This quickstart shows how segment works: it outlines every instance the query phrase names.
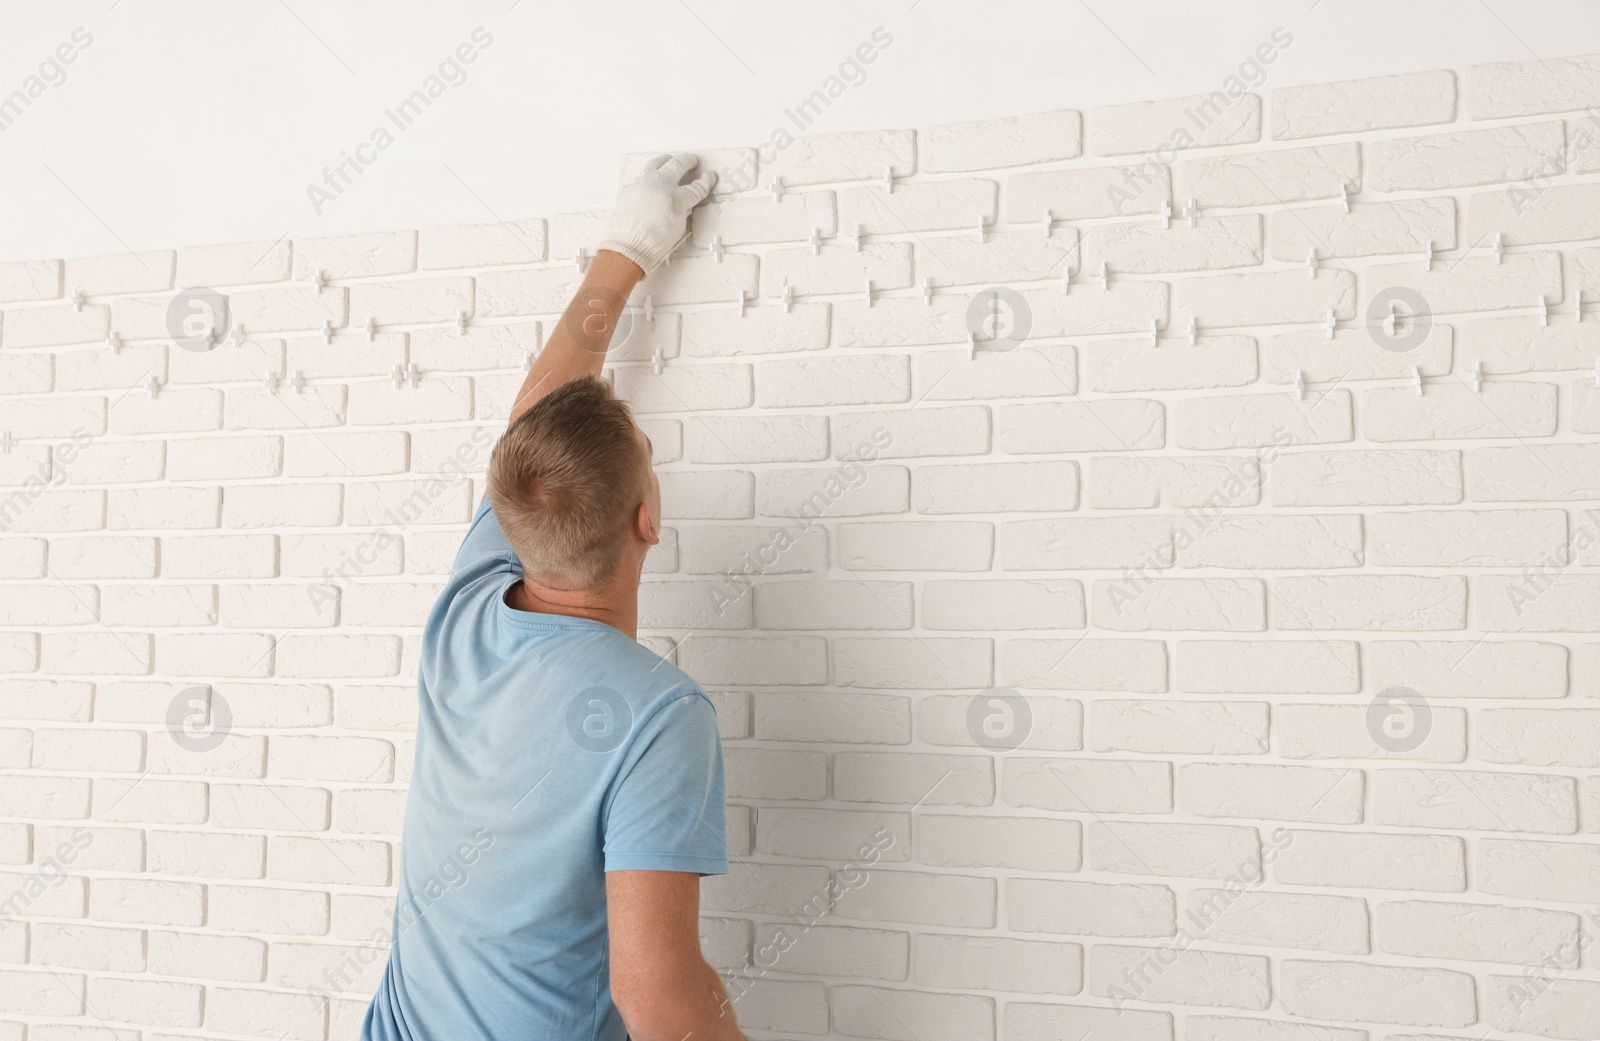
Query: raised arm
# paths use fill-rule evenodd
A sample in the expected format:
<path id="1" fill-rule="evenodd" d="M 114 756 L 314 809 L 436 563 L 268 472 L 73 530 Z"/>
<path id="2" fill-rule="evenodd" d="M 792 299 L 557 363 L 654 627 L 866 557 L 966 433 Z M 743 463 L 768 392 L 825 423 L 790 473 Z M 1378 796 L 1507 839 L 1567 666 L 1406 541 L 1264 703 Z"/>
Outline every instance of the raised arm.
<path id="1" fill-rule="evenodd" d="M 619 319 L 637 282 L 663 263 L 686 233 L 688 216 L 693 207 L 706 198 L 715 182 L 715 173 L 707 172 L 686 183 L 682 181 L 696 170 L 697 159 L 688 153 L 661 154 L 648 161 L 638 178 L 620 188 L 606 233 L 577 293 L 548 338 L 515 399 L 509 417 L 510 425 L 546 394 L 577 377 L 600 374 Z"/>

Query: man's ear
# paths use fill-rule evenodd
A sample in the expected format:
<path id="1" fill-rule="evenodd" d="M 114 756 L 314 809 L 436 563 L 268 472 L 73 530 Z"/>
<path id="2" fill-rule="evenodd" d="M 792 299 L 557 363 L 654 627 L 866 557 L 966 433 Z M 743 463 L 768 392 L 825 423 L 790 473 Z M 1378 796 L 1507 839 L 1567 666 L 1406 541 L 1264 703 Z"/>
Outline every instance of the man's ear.
<path id="1" fill-rule="evenodd" d="M 651 518 L 648 503 L 642 502 L 636 507 L 635 532 L 650 545 L 659 544 L 659 527 Z"/>

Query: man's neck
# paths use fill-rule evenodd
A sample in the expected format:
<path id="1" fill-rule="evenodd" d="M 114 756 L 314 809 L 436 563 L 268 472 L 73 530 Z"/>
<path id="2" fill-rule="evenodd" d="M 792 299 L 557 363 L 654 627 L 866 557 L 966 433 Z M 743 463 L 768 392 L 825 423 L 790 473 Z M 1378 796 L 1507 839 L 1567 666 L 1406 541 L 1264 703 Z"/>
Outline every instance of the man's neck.
<path id="1" fill-rule="evenodd" d="M 628 581 L 628 568 L 620 568 L 618 579 L 596 590 L 564 590 L 547 587 L 525 578 L 511 586 L 505 597 L 507 605 L 517 610 L 592 619 L 612 626 L 631 638 L 637 638 L 638 580 Z"/>

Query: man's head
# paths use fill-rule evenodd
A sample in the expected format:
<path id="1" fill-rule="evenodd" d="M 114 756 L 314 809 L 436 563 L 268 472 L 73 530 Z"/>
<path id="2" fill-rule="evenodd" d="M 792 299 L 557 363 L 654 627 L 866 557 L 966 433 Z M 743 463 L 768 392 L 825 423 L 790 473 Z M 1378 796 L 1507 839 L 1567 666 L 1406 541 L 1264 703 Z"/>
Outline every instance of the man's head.
<path id="1" fill-rule="evenodd" d="M 565 590 L 596 589 L 603 586 L 625 566 L 637 567 L 649 545 L 658 541 L 660 510 L 659 486 L 651 466 L 649 441 L 632 419 L 631 411 L 602 378 L 584 377 L 569 382 L 542 398 L 512 425 L 493 450 L 488 472 L 488 495 L 503 531 L 522 563 L 528 579 L 546 587 Z"/>

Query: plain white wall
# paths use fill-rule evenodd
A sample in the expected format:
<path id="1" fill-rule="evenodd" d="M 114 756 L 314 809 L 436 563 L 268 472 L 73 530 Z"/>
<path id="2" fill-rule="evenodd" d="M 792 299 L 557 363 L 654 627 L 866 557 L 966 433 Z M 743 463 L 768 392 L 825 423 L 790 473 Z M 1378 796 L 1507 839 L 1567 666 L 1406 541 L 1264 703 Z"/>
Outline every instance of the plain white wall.
<path id="1" fill-rule="evenodd" d="M 1280 23 L 1296 38 L 1257 92 L 1285 85 L 1600 50 L 1600 6 L 1583 0 L 1091 0 L 894 0 L 809 0 L 804 5 L 712 0 L 449 0 L 12 0 L 0 3 L 0 95 L 8 95 L 79 26 L 95 39 L 52 87 L 0 134 L 0 260 L 58 257 L 255 238 L 267 239 L 514 217 L 610 206 L 619 152 L 661 148 L 757 144 L 878 25 L 893 33 L 894 43 L 813 127 L 817 131 L 909 127 L 1063 107 L 1078 108 L 1212 90 Z M 451 89 L 318 216 L 305 190 L 480 25 L 495 39 Z"/>

